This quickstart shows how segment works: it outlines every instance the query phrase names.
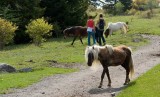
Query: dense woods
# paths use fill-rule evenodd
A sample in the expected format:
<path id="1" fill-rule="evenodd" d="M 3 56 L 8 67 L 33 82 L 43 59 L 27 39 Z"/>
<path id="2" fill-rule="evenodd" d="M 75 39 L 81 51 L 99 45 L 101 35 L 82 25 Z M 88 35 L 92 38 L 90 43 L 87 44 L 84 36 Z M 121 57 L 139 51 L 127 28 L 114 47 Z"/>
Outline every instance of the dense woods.
<path id="1" fill-rule="evenodd" d="M 26 28 L 25 27 L 30 21 L 31 20 L 43 17 L 51 24 L 56 26 L 57 30 L 62 29 L 63 29 L 66 27 L 76 25 L 84 25 L 87 18 L 86 10 L 87 10 L 89 4 L 88 0 L 13 0 L 1 0 L 0 3 L 0 17 L 5 19 L 14 23 L 19 27 L 15 34 L 14 41 L 16 43 L 27 43 L 31 40 L 30 39 L 29 35 L 25 33 Z"/>

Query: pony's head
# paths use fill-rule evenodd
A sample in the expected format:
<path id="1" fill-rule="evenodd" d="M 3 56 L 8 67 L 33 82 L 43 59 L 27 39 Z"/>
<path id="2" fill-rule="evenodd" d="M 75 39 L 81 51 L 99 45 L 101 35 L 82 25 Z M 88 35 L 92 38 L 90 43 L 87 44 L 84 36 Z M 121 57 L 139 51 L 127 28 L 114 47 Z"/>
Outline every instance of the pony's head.
<path id="1" fill-rule="evenodd" d="M 110 29 L 108 28 L 106 29 L 104 35 L 105 33 L 106 39 L 109 35 Z"/>
<path id="2" fill-rule="evenodd" d="M 86 47 L 85 54 L 85 58 L 88 65 L 88 66 L 92 66 L 92 63 L 97 60 L 98 60 L 98 58 L 99 46 L 95 45 L 94 46 L 90 46 Z"/>

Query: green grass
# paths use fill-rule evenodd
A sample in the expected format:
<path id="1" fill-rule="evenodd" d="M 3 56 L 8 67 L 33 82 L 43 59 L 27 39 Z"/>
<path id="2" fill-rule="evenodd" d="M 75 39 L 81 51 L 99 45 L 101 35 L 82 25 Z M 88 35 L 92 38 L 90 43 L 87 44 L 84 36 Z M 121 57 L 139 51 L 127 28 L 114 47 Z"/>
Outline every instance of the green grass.
<path id="1" fill-rule="evenodd" d="M 72 69 L 63 69 L 51 68 L 50 66 L 50 62 L 46 60 L 53 60 L 58 62 L 59 63 L 69 63 L 67 64 L 74 63 L 80 63 L 84 64 L 85 63 L 84 56 L 84 51 L 87 45 L 87 38 L 83 38 L 84 45 L 81 44 L 79 39 L 75 40 L 74 46 L 70 46 L 73 38 L 68 38 L 65 40 L 62 38 L 58 38 L 56 39 L 51 39 L 46 41 L 48 42 L 43 43 L 41 47 L 37 47 L 32 44 L 15 45 L 7 46 L 3 49 L 5 50 L 0 51 L 0 63 L 5 63 L 9 64 L 13 66 L 17 69 L 28 67 L 32 67 L 35 71 L 27 73 L 2 74 L 0 74 L 0 93 L 7 93 L 10 88 L 16 88 L 25 87 L 38 81 L 43 78 L 47 76 L 52 75 L 59 73 L 59 69 L 62 73 L 66 73 L 76 71 Z M 126 34 L 126 37 L 117 32 L 111 37 L 106 38 L 107 45 L 108 44 L 110 44 L 115 46 L 120 45 L 125 45 L 129 46 L 134 50 L 135 50 L 140 46 L 144 45 L 149 42 L 147 40 L 142 38 L 139 34 L 142 33 L 146 33 L 160 35 L 159 31 L 160 31 L 159 17 L 157 16 L 152 19 L 144 19 L 136 17 L 130 16 L 117 16 L 113 17 L 109 16 L 106 16 L 106 21 L 108 22 L 125 21 L 129 21 L 129 27 L 130 31 Z M 139 42 L 133 42 L 134 38 L 139 40 Z M 130 22 L 131 18 L 133 18 L 133 22 Z M 9 78 L 9 82 L 5 81 Z M 12 81 L 14 85 L 10 84 Z M 31 60 L 34 62 L 29 62 Z M 14 82 L 18 81 L 15 84 Z M 22 81 L 25 80 L 26 82 Z"/>
<path id="2" fill-rule="evenodd" d="M 25 87 L 32 84 L 33 83 L 34 83 L 47 76 L 54 75 L 52 74 L 57 74 L 68 73 L 76 71 L 72 69 L 53 68 L 42 68 L 44 69 L 39 69 L 32 72 L 24 73 L 14 73 L 10 74 L 6 73 L 4 74 L 0 74 L 0 93 L 6 93 L 10 91 L 10 90 L 7 89 L 14 88 L 20 88 Z"/>
<path id="3" fill-rule="evenodd" d="M 160 14 L 156 14 L 153 18 L 149 19 L 143 18 L 141 18 L 137 16 L 113 16 L 115 17 L 106 15 L 106 19 L 105 19 L 107 23 L 110 22 L 119 22 L 123 21 L 121 22 L 127 22 L 128 20 L 129 24 L 129 32 L 127 33 L 138 34 L 149 34 L 156 35 L 160 35 L 160 22 L 159 24 L 160 20 Z"/>
<path id="4" fill-rule="evenodd" d="M 117 96 L 115 97 L 160 97 L 160 92 L 159 94 L 160 86 L 160 76 L 159 78 L 160 72 L 160 64 L 156 66 L 150 70 L 145 74 L 141 76 L 136 80 L 129 84 L 129 86 L 128 86 Z"/>

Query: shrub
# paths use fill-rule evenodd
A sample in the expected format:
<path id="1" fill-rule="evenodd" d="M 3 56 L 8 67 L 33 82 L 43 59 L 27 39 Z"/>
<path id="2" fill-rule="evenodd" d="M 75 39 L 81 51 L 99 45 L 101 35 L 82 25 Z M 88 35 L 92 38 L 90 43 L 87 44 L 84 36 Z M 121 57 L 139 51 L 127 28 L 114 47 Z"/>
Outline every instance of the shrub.
<path id="1" fill-rule="evenodd" d="M 128 11 L 128 14 L 130 15 L 134 15 L 139 11 L 137 10 L 132 8 L 132 9 Z"/>
<path id="2" fill-rule="evenodd" d="M 44 18 L 38 18 L 40 19 L 32 20 L 26 27 L 27 30 L 26 31 L 33 40 L 33 42 L 36 46 L 40 46 L 43 41 L 44 40 L 43 35 L 46 34 L 51 30 L 52 30 L 53 26 L 51 24 L 47 24 L 49 23 L 45 21 Z"/>
<path id="3" fill-rule="evenodd" d="M 119 3 L 116 3 L 115 8 L 115 13 L 116 15 L 120 15 L 124 13 L 123 9 L 124 7 L 124 6 L 121 2 L 117 2 Z"/>
<path id="4" fill-rule="evenodd" d="M 13 23 L 1 18 L 0 19 L 0 49 L 3 49 L 5 45 L 6 44 L 7 44 L 12 41 L 15 33 L 14 33 L 17 29 L 18 27 L 14 24 Z"/>
<path id="5" fill-rule="evenodd" d="M 141 12 L 141 15 L 140 13 L 139 17 L 144 18 L 146 18 L 151 19 L 153 16 L 152 12 L 149 10 L 147 11 Z"/>

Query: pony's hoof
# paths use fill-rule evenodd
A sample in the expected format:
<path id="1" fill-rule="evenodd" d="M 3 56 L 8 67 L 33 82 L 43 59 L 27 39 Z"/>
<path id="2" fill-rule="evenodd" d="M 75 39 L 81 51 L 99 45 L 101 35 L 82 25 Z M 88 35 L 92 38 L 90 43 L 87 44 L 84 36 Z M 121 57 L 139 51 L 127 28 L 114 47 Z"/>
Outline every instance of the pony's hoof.
<path id="1" fill-rule="evenodd" d="M 122 84 L 125 85 L 127 85 L 127 83 Z"/>
<path id="2" fill-rule="evenodd" d="M 127 85 L 129 82 L 128 83 L 126 82 L 122 85 Z"/>
<path id="3" fill-rule="evenodd" d="M 98 88 L 101 88 L 103 86 L 98 86 Z"/>
<path id="4" fill-rule="evenodd" d="M 106 85 L 109 87 L 111 87 L 111 84 Z"/>

